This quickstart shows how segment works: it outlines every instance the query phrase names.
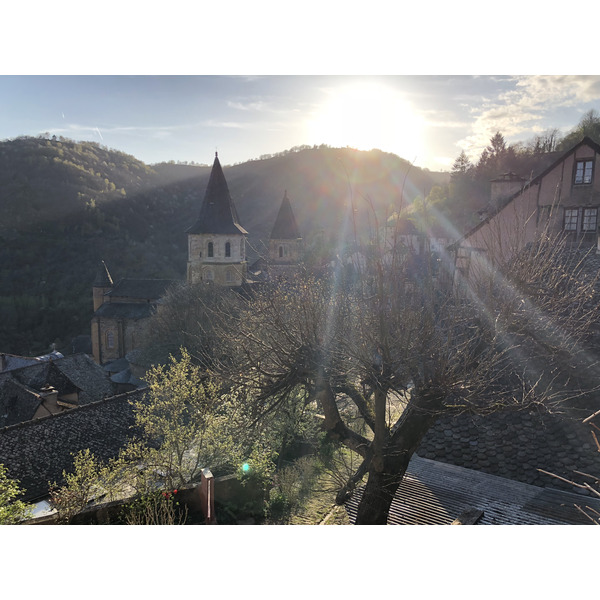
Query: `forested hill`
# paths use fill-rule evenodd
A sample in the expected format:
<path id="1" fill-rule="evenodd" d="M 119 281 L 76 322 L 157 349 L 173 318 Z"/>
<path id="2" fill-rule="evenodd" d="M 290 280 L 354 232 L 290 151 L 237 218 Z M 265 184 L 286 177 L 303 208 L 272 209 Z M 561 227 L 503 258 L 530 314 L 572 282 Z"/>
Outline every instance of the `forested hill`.
<path id="1" fill-rule="evenodd" d="M 210 170 L 210 165 L 161 164 L 149 166 L 129 155 L 91 143 L 52 137 L 24 138 L 0 142 L 0 352 L 32 355 L 47 352 L 51 343 L 56 343 L 60 351 L 69 352 L 69 341 L 76 335 L 89 333 L 89 321 L 92 314 L 91 285 L 101 259 L 105 260 L 114 278 L 135 277 L 184 279 L 187 259 L 186 228 L 197 218 Z M 220 158 L 243 225 L 250 233 L 250 260 L 256 258 L 268 236 L 286 189 L 304 237 L 323 231 L 332 246 L 340 225 L 342 212 L 353 202 L 358 213 L 370 214 L 360 222 L 373 226 L 373 213 L 368 207 L 370 201 L 383 220 L 397 208 L 402 187 L 408 200 L 426 196 L 434 184 L 447 183 L 449 175 L 424 172 L 394 155 L 378 151 L 365 152 L 325 147 L 303 147 L 227 168 L 225 152 Z"/>

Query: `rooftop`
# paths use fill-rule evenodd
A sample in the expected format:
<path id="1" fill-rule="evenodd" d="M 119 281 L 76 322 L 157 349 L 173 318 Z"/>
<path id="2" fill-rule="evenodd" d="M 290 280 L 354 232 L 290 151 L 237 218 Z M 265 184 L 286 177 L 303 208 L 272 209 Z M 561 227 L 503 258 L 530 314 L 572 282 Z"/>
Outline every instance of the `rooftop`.
<path id="1" fill-rule="evenodd" d="M 216 154 L 198 219 L 186 232 L 193 234 L 247 234 L 247 232 L 240 224 L 236 209 L 230 194 L 224 174 Z"/>
<path id="2" fill-rule="evenodd" d="M 112 298 L 120 297 L 134 299 L 146 300 L 150 301 L 157 300 L 163 296 L 168 288 L 175 282 L 174 280 L 154 279 L 121 279 L 106 295 Z"/>
<path id="3" fill-rule="evenodd" d="M 401 525 L 450 524 L 466 513 L 475 513 L 477 525 L 530 525 L 591 524 L 590 520 L 578 510 L 575 505 L 588 506 L 600 512 L 600 499 L 583 497 L 570 493 L 531 485 L 457 466 L 413 456 L 406 474 L 393 500 L 387 524 Z M 353 496 L 345 505 L 351 522 L 356 519 L 357 509 L 362 493 L 362 488 L 355 492 Z"/>

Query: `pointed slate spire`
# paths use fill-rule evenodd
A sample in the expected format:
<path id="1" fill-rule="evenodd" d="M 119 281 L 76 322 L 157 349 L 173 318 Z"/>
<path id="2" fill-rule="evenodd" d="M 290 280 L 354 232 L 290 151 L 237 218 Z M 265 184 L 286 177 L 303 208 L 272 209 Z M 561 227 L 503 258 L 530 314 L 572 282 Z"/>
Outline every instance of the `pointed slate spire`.
<path id="1" fill-rule="evenodd" d="M 94 281 L 93 284 L 94 287 L 113 287 L 113 282 L 112 278 L 104 261 L 102 260 Z"/>
<path id="2" fill-rule="evenodd" d="M 271 239 L 285 239 L 289 240 L 302 238 L 299 231 L 286 190 L 283 198 L 282 203 L 270 236 Z"/>
<path id="3" fill-rule="evenodd" d="M 215 158 L 209 179 L 199 217 L 195 223 L 186 232 L 191 234 L 247 234 L 246 230 L 240 225 L 238 216 L 232 199 L 216 151 Z"/>

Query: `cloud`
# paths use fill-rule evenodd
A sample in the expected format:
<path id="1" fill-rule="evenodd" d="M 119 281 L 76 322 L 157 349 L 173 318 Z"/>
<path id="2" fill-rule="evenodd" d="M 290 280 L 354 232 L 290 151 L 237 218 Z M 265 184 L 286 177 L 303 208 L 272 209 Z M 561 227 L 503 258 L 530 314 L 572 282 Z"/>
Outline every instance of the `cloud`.
<path id="1" fill-rule="evenodd" d="M 571 108 L 595 101 L 600 99 L 600 76 L 555 76 L 536 75 L 532 76 L 519 76 L 503 80 L 511 84 L 511 88 L 494 98 L 485 98 L 481 105 L 470 110 L 475 118 L 469 134 L 456 144 L 472 156 L 481 152 L 488 143 L 490 138 L 496 131 L 500 131 L 507 140 L 542 131 L 551 127 L 559 127 L 559 123 L 551 120 L 553 112 L 561 108 Z"/>
<path id="2" fill-rule="evenodd" d="M 267 105 L 264 101 L 258 100 L 259 101 L 237 102 L 231 101 L 227 101 L 227 106 L 234 109 L 238 110 L 247 111 L 262 111 L 269 107 Z"/>
<path id="3" fill-rule="evenodd" d="M 220 128 L 227 128 L 242 129 L 250 127 L 252 125 L 233 121 L 220 121 L 209 119 L 199 124 L 203 127 Z"/>

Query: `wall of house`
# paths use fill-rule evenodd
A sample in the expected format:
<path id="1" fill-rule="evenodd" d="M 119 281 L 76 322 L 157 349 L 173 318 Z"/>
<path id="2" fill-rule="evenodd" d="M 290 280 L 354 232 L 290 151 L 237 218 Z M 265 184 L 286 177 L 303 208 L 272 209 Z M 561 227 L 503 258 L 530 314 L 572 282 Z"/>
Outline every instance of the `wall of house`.
<path id="1" fill-rule="evenodd" d="M 93 286 L 93 309 L 94 313 L 108 298 L 104 295 L 112 289 L 111 287 L 99 287 Z"/>
<path id="2" fill-rule="evenodd" d="M 150 319 L 126 319 L 120 320 L 95 317 L 92 321 L 92 346 L 94 359 L 97 363 L 102 364 L 124 357 L 129 352 L 139 347 L 149 334 Z M 108 344 L 112 340 L 112 345 Z"/>
<path id="3" fill-rule="evenodd" d="M 494 207 L 498 207 L 502 201 L 510 197 L 522 188 L 525 182 L 522 178 L 515 176 L 510 176 L 510 175 L 505 178 L 499 178 L 491 181 L 490 200 L 490 204 Z"/>
<path id="4" fill-rule="evenodd" d="M 576 231 L 568 232 L 569 239 L 596 244 L 597 228 L 589 232 L 582 231 L 582 217 L 584 208 L 600 208 L 600 162 L 593 148 L 584 145 L 564 157 L 562 161 L 535 183 L 527 187 L 497 214 L 485 222 L 461 242 L 462 247 L 477 250 L 470 253 L 471 270 L 475 264 L 484 269 L 491 263 L 498 261 L 504 262 L 535 238 L 547 225 L 552 233 L 557 233 L 564 229 L 565 217 L 565 210 L 579 209 L 579 219 Z M 577 160 L 589 159 L 594 161 L 592 182 L 587 184 L 576 184 L 574 178 Z"/>

